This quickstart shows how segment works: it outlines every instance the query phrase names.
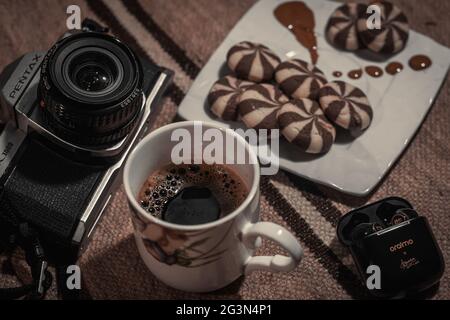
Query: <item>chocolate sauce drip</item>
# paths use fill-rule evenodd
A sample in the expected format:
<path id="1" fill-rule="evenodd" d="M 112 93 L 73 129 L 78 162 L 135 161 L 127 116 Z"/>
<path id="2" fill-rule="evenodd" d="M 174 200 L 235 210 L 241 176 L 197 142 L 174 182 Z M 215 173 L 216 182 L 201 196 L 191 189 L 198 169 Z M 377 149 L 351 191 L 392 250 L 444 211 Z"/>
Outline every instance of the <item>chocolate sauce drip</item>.
<path id="1" fill-rule="evenodd" d="M 287 2 L 280 5 L 274 10 L 274 14 L 278 21 L 292 32 L 296 38 L 310 53 L 312 63 L 316 64 L 318 59 L 317 44 L 317 40 L 314 33 L 315 23 L 314 13 L 312 11 L 306 4 L 300 1 L 294 1 L 290 2 Z"/>
<path id="2" fill-rule="evenodd" d="M 431 60 L 428 56 L 424 55 L 414 55 L 409 61 L 409 65 L 413 70 L 418 71 L 426 69 L 432 65 L 432 61 Z"/>
<path id="3" fill-rule="evenodd" d="M 361 78 L 361 77 L 363 73 L 362 69 L 354 69 L 356 70 L 352 70 L 348 72 L 348 77 L 352 79 L 357 79 Z"/>
<path id="4" fill-rule="evenodd" d="M 378 78 L 382 76 L 383 74 L 383 70 L 380 68 L 376 66 L 366 66 L 365 68 L 365 72 L 370 76 L 376 78 Z"/>
<path id="5" fill-rule="evenodd" d="M 403 65 L 399 62 L 391 62 L 385 68 L 385 70 L 388 74 L 393 75 L 394 75 L 401 72 L 403 69 Z"/>

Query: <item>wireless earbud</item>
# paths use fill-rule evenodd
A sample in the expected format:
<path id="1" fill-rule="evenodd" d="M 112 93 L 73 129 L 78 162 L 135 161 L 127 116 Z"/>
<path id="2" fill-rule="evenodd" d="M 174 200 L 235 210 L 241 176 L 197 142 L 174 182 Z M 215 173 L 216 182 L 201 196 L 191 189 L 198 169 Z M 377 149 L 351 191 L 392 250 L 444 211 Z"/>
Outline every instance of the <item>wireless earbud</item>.
<path id="1" fill-rule="evenodd" d="M 365 237 L 373 233 L 384 229 L 384 228 L 381 224 L 377 223 L 361 223 L 355 227 L 350 236 L 352 240 L 352 241 L 356 241 Z"/>
<path id="2" fill-rule="evenodd" d="M 390 226 L 399 224 L 411 219 L 418 217 L 418 215 L 416 211 L 412 209 L 408 208 L 404 208 L 396 210 L 395 214 L 391 217 L 389 225 L 391 225 Z"/>

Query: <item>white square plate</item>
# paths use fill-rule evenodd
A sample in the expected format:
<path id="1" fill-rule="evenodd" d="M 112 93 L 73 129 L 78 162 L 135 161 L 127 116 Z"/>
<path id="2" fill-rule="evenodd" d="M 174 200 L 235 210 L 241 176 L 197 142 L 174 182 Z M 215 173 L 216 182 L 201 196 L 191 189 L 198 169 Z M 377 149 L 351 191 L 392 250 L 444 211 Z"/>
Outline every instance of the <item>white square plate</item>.
<path id="1" fill-rule="evenodd" d="M 322 34 L 330 14 L 340 3 L 318 0 L 303 0 L 313 11 L 315 15 L 319 57 L 318 66 L 331 82 L 334 78 L 331 73 L 336 70 L 344 72 L 342 80 L 350 82 L 363 90 L 367 95 L 375 112 L 372 124 L 364 134 L 353 140 L 339 139 L 328 153 L 320 157 L 305 157 L 294 146 L 282 141 L 280 147 L 280 167 L 288 171 L 318 183 L 330 186 L 346 193 L 361 196 L 368 194 L 379 182 L 410 142 L 432 104 L 445 78 L 450 62 L 450 50 L 427 37 L 412 31 L 406 48 L 388 61 L 400 61 L 404 65 L 404 69 L 400 74 L 393 76 L 386 74 L 380 78 L 373 78 L 366 75 L 357 80 L 350 80 L 344 73 L 348 71 L 370 65 L 377 65 L 383 69 L 388 62 L 376 63 L 362 59 L 352 53 L 338 51 L 329 45 Z M 309 54 L 303 46 L 299 44 L 292 34 L 277 21 L 273 15 L 273 10 L 283 1 L 275 0 L 261 0 L 252 7 L 236 25 L 213 55 L 199 74 L 179 108 L 179 115 L 186 120 L 197 120 L 213 122 L 232 128 L 243 127 L 239 123 L 219 121 L 211 116 L 207 111 L 206 98 L 211 87 L 223 72 L 227 52 L 235 43 L 246 40 L 265 44 L 276 52 L 283 61 L 294 56 L 310 62 Z M 419 72 L 411 70 L 408 65 L 409 58 L 417 54 L 429 55 L 433 63 L 430 68 Z"/>

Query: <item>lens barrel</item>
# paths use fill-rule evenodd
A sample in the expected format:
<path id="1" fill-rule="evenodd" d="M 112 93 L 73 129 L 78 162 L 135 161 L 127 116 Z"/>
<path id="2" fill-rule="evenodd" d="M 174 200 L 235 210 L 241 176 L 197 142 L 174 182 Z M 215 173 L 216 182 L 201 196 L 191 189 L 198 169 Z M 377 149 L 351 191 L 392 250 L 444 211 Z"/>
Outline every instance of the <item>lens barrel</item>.
<path id="1" fill-rule="evenodd" d="M 143 72 L 139 62 L 132 50 L 114 37 L 102 33 L 88 32 L 82 32 L 70 36 L 59 41 L 49 50 L 42 63 L 41 76 L 38 92 L 38 97 L 44 120 L 53 132 L 62 138 L 73 143 L 89 146 L 100 146 L 114 143 L 125 137 L 133 128 L 139 117 L 142 104 L 142 76 Z"/>

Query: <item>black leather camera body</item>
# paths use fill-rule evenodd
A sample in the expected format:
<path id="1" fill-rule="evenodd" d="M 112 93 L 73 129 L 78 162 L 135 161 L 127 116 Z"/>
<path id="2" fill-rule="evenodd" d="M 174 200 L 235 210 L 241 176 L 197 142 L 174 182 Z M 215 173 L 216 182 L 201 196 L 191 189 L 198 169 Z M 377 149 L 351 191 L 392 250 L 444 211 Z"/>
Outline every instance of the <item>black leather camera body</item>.
<path id="1" fill-rule="evenodd" d="M 337 234 L 340 242 L 349 248 L 365 286 L 368 286 L 367 281 L 377 270 L 380 272 L 379 287 L 368 287 L 371 294 L 381 298 L 396 298 L 413 297 L 437 284 L 442 276 L 445 268 L 442 254 L 427 220 L 424 216 L 420 216 L 406 200 L 396 197 L 390 197 L 351 211 L 342 217 L 338 225 Z"/>
<path id="2" fill-rule="evenodd" d="M 150 113 L 171 81 L 172 72 L 137 56 L 126 44 L 105 33 L 87 29 L 63 36 L 48 52 L 33 52 L 25 55 L 5 68 L 0 76 L 0 122 L 4 124 L 0 137 L 0 228 L 3 235 L 8 233 L 8 220 L 12 217 L 28 223 L 36 229 L 47 254 L 52 258 L 75 259 L 86 246 L 97 223 L 120 182 L 122 166 L 132 148 L 146 132 Z"/>

